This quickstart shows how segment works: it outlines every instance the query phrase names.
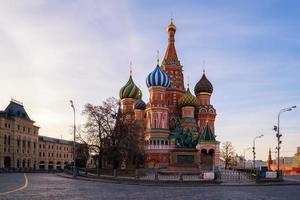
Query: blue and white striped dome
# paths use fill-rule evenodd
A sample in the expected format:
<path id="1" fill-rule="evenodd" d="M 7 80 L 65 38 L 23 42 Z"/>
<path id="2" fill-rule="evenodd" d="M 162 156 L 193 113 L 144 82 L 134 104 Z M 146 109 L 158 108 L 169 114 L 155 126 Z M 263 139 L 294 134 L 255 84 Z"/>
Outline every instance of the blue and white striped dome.
<path id="1" fill-rule="evenodd" d="M 148 88 L 154 86 L 156 86 L 169 87 L 170 83 L 170 80 L 168 76 L 165 72 L 161 70 L 159 65 L 157 65 L 155 69 L 148 75 L 146 79 L 146 83 Z"/>

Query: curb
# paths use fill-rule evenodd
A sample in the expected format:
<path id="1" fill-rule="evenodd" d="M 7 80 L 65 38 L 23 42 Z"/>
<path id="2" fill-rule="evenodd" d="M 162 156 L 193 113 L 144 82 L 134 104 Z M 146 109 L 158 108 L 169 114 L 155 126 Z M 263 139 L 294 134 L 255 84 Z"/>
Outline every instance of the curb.
<path id="1" fill-rule="evenodd" d="M 110 178 L 94 178 L 90 177 L 78 176 L 75 179 L 71 176 L 64 174 L 58 174 L 58 176 L 65 178 L 81 180 L 86 181 L 96 182 L 107 183 L 115 184 L 136 185 L 144 186 L 165 187 L 208 187 L 212 186 L 217 187 L 255 187 L 260 186 L 258 187 L 265 186 L 285 186 L 300 185 L 300 182 L 289 182 L 273 183 L 275 182 L 269 183 L 256 183 L 254 182 L 250 184 L 225 184 L 220 181 L 218 182 L 213 182 L 209 183 L 205 182 L 184 182 L 166 181 L 162 181 L 158 182 L 154 181 L 132 180 L 126 180 Z"/>

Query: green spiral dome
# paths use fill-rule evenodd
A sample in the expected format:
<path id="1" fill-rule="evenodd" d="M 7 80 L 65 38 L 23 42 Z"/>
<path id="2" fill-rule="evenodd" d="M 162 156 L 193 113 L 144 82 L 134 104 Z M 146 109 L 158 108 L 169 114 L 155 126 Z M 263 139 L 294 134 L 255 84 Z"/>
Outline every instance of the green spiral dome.
<path id="1" fill-rule="evenodd" d="M 194 107 L 198 105 L 198 101 L 196 97 L 192 95 L 189 89 L 189 87 L 186 91 L 185 95 L 182 96 L 179 100 L 178 105 L 181 107 L 192 106 Z"/>
<path id="2" fill-rule="evenodd" d="M 141 92 L 140 90 L 135 84 L 133 80 L 131 74 L 128 81 L 120 90 L 119 95 L 120 99 L 129 98 L 139 99 L 138 98 L 140 92 Z"/>

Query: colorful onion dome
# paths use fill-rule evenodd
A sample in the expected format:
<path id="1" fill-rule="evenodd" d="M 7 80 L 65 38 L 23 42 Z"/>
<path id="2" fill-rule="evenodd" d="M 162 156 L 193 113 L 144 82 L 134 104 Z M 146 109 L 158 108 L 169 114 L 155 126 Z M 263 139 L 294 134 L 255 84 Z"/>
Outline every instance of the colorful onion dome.
<path id="1" fill-rule="evenodd" d="M 146 108 L 146 103 L 142 100 L 141 96 L 138 98 L 139 99 L 135 101 L 134 105 L 134 109 L 145 110 Z"/>
<path id="2" fill-rule="evenodd" d="M 171 18 L 171 22 L 167 27 L 167 32 L 170 32 L 168 31 L 173 30 L 175 33 L 176 31 L 176 27 L 173 22 L 173 18 Z"/>
<path id="3" fill-rule="evenodd" d="M 198 105 L 198 101 L 196 97 L 192 95 L 189 89 L 189 87 L 186 91 L 186 92 L 179 100 L 178 104 L 180 107 L 184 107 L 189 106 L 196 107 Z"/>
<path id="4" fill-rule="evenodd" d="M 200 93 L 207 93 L 212 94 L 213 90 L 213 87 L 210 81 L 206 78 L 205 73 L 205 71 L 203 71 L 203 74 L 201 79 L 199 80 L 194 89 L 195 95 L 198 95 Z"/>
<path id="5" fill-rule="evenodd" d="M 137 99 L 139 94 L 140 90 L 135 84 L 132 78 L 131 73 L 128 81 L 120 90 L 119 95 L 120 99 L 128 98 L 132 98 Z"/>
<path id="6" fill-rule="evenodd" d="M 157 64 L 156 68 L 148 75 L 146 79 L 146 83 L 148 88 L 154 86 L 156 86 L 169 87 L 170 83 L 170 80 L 168 76 L 165 72 L 161 70 L 160 66 Z"/>

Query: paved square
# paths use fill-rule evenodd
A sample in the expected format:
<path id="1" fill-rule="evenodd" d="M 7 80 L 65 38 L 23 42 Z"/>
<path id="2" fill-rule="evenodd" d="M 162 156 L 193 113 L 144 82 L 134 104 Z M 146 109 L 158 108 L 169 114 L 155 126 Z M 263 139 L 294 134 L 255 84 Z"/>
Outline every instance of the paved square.
<path id="1" fill-rule="evenodd" d="M 49 199 L 53 200 L 60 199 L 70 199 L 74 200 L 85 199 L 97 199 L 104 200 L 123 199 L 121 200 L 131 199 L 142 200 L 140 199 L 159 200 L 163 199 L 182 200 L 206 199 L 221 200 L 253 200 L 282 200 L 286 199 L 293 200 L 300 200 L 300 185 L 288 186 L 252 186 L 244 187 L 221 186 L 199 187 L 168 187 L 150 186 L 128 185 L 106 183 L 69 179 L 58 176 L 55 174 L 25 174 L 28 178 L 28 187 L 21 191 L 14 192 L 4 196 L 0 196 L 0 200 L 13 200 L 17 199 L 34 200 Z M 24 175 L 20 173 L 21 174 L 0 174 L 0 179 L 1 193 L 7 190 L 12 190 L 17 187 L 21 187 L 24 183 Z"/>

